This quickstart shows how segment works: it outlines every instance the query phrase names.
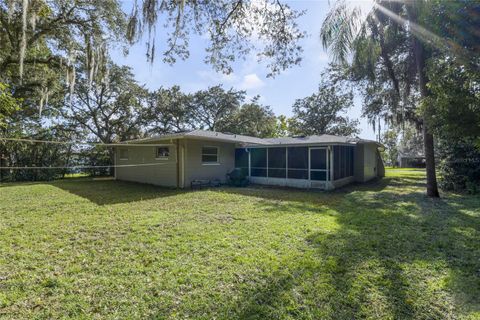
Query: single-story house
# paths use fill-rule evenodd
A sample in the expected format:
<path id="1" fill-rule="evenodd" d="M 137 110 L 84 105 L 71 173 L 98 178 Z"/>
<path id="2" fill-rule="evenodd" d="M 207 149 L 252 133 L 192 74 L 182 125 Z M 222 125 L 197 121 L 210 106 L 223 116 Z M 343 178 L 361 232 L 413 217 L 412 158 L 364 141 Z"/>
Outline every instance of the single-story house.
<path id="1" fill-rule="evenodd" d="M 329 190 L 354 182 L 364 182 L 384 175 L 384 166 L 378 150 L 383 146 L 375 141 L 323 134 L 316 136 L 272 138 L 263 139 L 254 137 L 201 130 L 161 135 L 149 138 L 124 142 L 125 146 L 116 147 L 115 158 L 115 179 L 182 188 L 190 187 L 192 181 L 217 179 L 226 182 L 226 174 L 239 167 L 248 176 L 251 183 L 269 185 L 305 188 L 317 188 Z"/>
<path id="2" fill-rule="evenodd" d="M 418 151 L 414 151 L 406 152 L 402 150 L 399 150 L 397 160 L 399 167 L 404 168 L 425 168 L 426 166 L 426 162 L 425 157 L 422 152 Z"/>

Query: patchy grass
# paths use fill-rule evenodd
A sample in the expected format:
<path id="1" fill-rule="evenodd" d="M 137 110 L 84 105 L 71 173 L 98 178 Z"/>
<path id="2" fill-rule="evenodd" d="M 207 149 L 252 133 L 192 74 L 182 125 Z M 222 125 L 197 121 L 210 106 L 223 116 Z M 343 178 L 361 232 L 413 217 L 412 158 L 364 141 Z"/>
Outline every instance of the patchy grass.
<path id="1" fill-rule="evenodd" d="M 105 180 L 71 179 L 49 183 L 21 183 L 0 185 L 0 317 L 13 319 L 28 318 L 60 318 L 279 319 L 346 319 L 369 318 L 393 319 L 410 318 L 427 319 L 480 318 L 480 197 L 444 193 L 441 200 L 426 199 L 423 192 L 424 174 L 421 170 L 387 170 L 387 178 L 375 183 L 350 187 L 331 193 L 263 188 L 235 189 L 231 188 L 186 192 Z"/>

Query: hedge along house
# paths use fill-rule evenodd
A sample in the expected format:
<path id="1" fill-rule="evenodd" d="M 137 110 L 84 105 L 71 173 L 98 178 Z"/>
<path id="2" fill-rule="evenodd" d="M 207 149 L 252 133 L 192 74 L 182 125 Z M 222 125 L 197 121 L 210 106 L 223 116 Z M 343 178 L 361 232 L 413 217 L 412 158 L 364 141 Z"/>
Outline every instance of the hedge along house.
<path id="1" fill-rule="evenodd" d="M 249 178 L 252 183 L 258 184 L 307 188 L 316 188 L 330 190 L 354 182 L 364 182 L 384 175 L 383 162 L 377 149 L 382 146 L 375 141 L 329 135 L 264 139 L 246 136 L 199 130 L 187 132 L 165 135 L 139 140 L 125 142 L 125 147 L 117 147 L 115 161 L 117 166 L 115 179 L 181 188 L 189 187 L 194 180 L 209 180 L 216 179 L 226 183 L 226 175 L 235 168 L 242 170 Z M 135 142 L 135 146 L 127 146 Z"/>

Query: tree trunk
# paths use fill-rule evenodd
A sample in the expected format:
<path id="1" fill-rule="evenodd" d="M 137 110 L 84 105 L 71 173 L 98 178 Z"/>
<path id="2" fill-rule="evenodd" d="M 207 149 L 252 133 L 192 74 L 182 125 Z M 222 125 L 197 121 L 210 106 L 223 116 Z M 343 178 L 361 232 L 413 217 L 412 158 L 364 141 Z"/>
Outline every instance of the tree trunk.
<path id="1" fill-rule="evenodd" d="M 433 134 L 430 133 L 426 119 L 430 112 L 430 107 L 427 106 L 422 117 L 423 119 L 423 129 L 424 149 L 426 164 L 427 188 L 427 196 L 432 197 L 439 197 L 436 175 L 434 148 L 434 141 Z M 429 96 L 429 92 L 426 85 L 428 81 L 425 71 L 425 58 L 423 45 L 417 38 L 413 38 L 416 66 L 419 79 L 419 87 L 422 100 Z"/>
<path id="2" fill-rule="evenodd" d="M 439 194 L 436 177 L 435 161 L 434 148 L 434 139 L 432 134 L 428 132 L 428 127 L 424 120 L 423 129 L 424 148 L 426 163 L 427 187 L 427 196 L 432 197 L 439 197 Z"/>

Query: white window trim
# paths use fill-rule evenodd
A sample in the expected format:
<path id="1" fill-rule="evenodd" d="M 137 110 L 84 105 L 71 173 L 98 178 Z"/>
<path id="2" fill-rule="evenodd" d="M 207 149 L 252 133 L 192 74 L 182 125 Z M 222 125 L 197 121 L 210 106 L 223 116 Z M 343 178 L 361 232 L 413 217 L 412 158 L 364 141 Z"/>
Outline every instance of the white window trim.
<path id="1" fill-rule="evenodd" d="M 168 161 L 170 158 L 170 146 L 168 145 L 160 145 L 156 147 L 155 147 L 154 151 L 155 155 L 155 160 L 159 160 Z M 157 157 L 157 149 L 160 148 L 168 148 L 169 150 L 169 156 L 165 157 L 166 156 L 162 157 Z"/>
<path id="2" fill-rule="evenodd" d="M 220 155 L 220 148 L 217 146 L 203 145 L 205 146 L 202 146 L 201 158 L 203 158 L 204 155 L 208 155 L 212 156 L 215 154 L 204 154 L 203 151 L 204 148 L 215 148 L 217 151 L 216 157 L 217 155 L 217 161 L 215 162 L 204 162 L 202 159 L 202 165 L 219 165 L 221 164 L 219 160 Z"/>

